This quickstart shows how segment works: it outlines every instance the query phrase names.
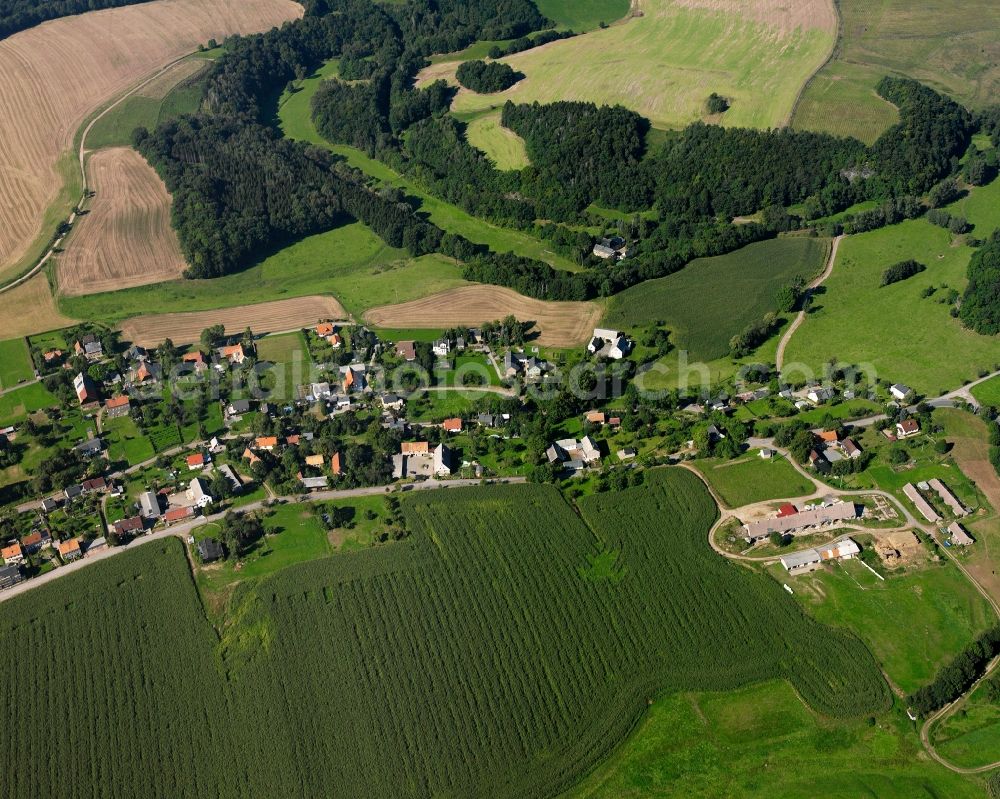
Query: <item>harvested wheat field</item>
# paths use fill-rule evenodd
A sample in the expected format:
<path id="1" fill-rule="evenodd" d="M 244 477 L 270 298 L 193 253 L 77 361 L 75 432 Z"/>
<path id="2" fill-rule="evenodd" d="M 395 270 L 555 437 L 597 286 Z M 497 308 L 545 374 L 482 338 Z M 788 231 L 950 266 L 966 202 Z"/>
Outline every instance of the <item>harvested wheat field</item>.
<path id="1" fill-rule="evenodd" d="M 176 344 L 197 342 L 203 330 L 213 325 L 224 324 L 227 334 L 240 333 L 249 326 L 255 334 L 273 333 L 294 330 L 325 320 L 347 319 L 347 313 L 334 297 L 313 295 L 309 296 L 215 310 L 138 316 L 127 320 L 119 326 L 123 339 L 148 347 L 160 344 L 168 337 Z"/>
<path id="2" fill-rule="evenodd" d="M 705 101 L 713 91 L 731 100 L 731 108 L 719 120 L 722 125 L 765 128 L 786 125 L 801 88 L 828 58 L 836 42 L 838 22 L 833 0 L 636 0 L 638 15 L 610 27 L 539 47 L 501 59 L 527 76 L 505 92 L 482 95 L 462 88 L 451 106 L 456 113 L 469 114 L 501 106 L 508 100 L 521 103 L 567 100 L 623 105 L 649 118 L 656 127 L 679 127 L 706 117 Z M 440 62 L 419 73 L 418 85 L 442 77 L 455 85 L 454 74 L 459 62 Z"/>
<path id="3" fill-rule="evenodd" d="M 457 326 L 475 326 L 513 314 L 520 321 L 533 321 L 539 334 L 536 343 L 556 347 L 573 347 L 585 343 L 602 316 L 602 308 L 594 302 L 551 302 L 529 298 L 506 288 L 487 285 L 471 285 L 456 288 L 413 301 L 371 309 L 364 314 L 365 320 L 376 327 L 400 329 L 418 328 L 433 329 Z"/>
<path id="4" fill-rule="evenodd" d="M 77 321 L 61 314 L 56 307 L 45 274 L 39 273 L 18 286 L 0 293 L 0 340 L 36 334 L 70 325 Z"/>
<path id="5" fill-rule="evenodd" d="M 96 195 L 87 214 L 81 217 L 58 259 L 59 292 L 71 296 L 103 292 L 179 278 L 186 265 L 175 233 L 170 223 L 170 197 L 161 179 L 137 152 L 129 148 L 112 148 L 94 153 L 89 161 L 88 170 Z"/>
<path id="6" fill-rule="evenodd" d="M 88 113 L 174 59 L 192 51 L 199 43 L 231 34 L 266 30 L 304 13 L 302 7 L 291 0 L 158 0 L 143 4 L 94 12 L 51 21 L 0 41 L 0 279 L 11 274 L 42 233 L 43 214 L 60 193 L 64 177 L 56 168 L 61 155 L 72 149 L 73 136 Z"/>

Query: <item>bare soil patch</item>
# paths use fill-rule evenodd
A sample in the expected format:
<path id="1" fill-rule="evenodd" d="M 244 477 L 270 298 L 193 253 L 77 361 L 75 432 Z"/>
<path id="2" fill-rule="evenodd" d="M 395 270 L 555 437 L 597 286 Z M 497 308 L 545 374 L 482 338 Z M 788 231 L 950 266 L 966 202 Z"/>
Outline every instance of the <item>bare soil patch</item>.
<path id="1" fill-rule="evenodd" d="M 0 41 L 0 276 L 24 255 L 42 232 L 43 212 L 56 199 L 64 180 L 56 168 L 61 154 L 71 149 L 74 135 L 86 115 L 147 75 L 213 37 L 221 40 L 230 34 L 262 31 L 303 14 L 303 8 L 290 0 L 159 0 L 149 3 L 94 12 L 54 20 Z"/>
<path id="2" fill-rule="evenodd" d="M 56 306 L 44 272 L 42 272 L 12 289 L 0 293 L 0 340 L 40 333 L 74 324 L 75 320 L 61 314 Z"/>
<path id="3" fill-rule="evenodd" d="M 273 333 L 293 330 L 312 325 L 321 320 L 346 318 L 346 312 L 334 297 L 313 295 L 304 297 L 208 311 L 146 315 L 132 318 L 119 325 L 123 338 L 147 347 L 158 345 L 169 337 L 177 344 L 197 342 L 204 328 L 223 323 L 227 334 L 240 333 L 249 326 L 255 334 Z"/>
<path id="4" fill-rule="evenodd" d="M 539 333 L 536 343 L 556 347 L 575 347 L 586 341 L 601 318 L 602 310 L 598 304 L 591 302 L 549 302 L 526 297 L 506 288 L 477 284 L 453 289 L 413 301 L 371 309 L 364 314 L 365 320 L 374 326 L 390 328 L 446 328 L 454 326 L 475 326 L 510 315 L 524 322 L 533 321 Z"/>
<path id="5" fill-rule="evenodd" d="M 129 148 L 113 148 L 94 152 L 87 167 L 96 195 L 87 214 L 81 217 L 58 260 L 59 291 L 71 296 L 96 293 L 164 281 L 180 277 L 186 265 L 175 233 L 170 224 L 171 199 L 160 177 L 137 152 Z"/>

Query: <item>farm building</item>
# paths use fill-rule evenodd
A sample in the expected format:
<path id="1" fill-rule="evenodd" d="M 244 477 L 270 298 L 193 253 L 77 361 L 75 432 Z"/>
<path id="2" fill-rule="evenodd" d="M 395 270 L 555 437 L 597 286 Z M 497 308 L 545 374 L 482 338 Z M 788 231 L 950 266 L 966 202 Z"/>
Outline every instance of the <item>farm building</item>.
<path id="1" fill-rule="evenodd" d="M 860 546 L 850 538 L 844 538 L 830 544 L 786 555 L 781 558 L 781 563 L 790 574 L 801 573 L 814 570 L 824 561 L 852 559 L 860 553 Z"/>
<path id="2" fill-rule="evenodd" d="M 898 401 L 904 401 L 912 392 L 911 388 L 903 384 L 893 384 L 889 390 L 892 397 Z"/>
<path id="3" fill-rule="evenodd" d="M 181 507 L 168 510 L 164 515 L 164 520 L 168 525 L 180 521 L 191 518 L 194 514 L 193 507 Z"/>
<path id="4" fill-rule="evenodd" d="M 193 478 L 190 483 L 186 493 L 187 498 L 198 507 L 203 508 L 210 504 L 214 501 L 212 496 L 207 493 L 205 486 L 200 478 Z"/>
<path id="5" fill-rule="evenodd" d="M 301 477 L 300 482 L 305 489 L 310 490 L 319 490 L 327 488 L 329 482 L 327 476 L 317 476 L 315 477 Z"/>
<path id="6" fill-rule="evenodd" d="M 139 495 L 138 499 L 141 511 L 141 515 L 146 518 L 156 519 L 160 517 L 161 512 L 158 495 L 151 491 L 146 491 Z"/>
<path id="7" fill-rule="evenodd" d="M 959 546 L 967 546 L 973 544 L 974 540 L 958 522 L 953 522 L 948 526 L 947 530 L 951 536 L 951 544 Z"/>
<path id="8" fill-rule="evenodd" d="M 773 533 L 795 533 L 796 531 L 836 524 L 857 518 L 857 509 L 853 502 L 835 502 L 799 512 L 769 518 L 748 523 L 743 526 L 744 538 L 751 543 L 768 537 Z"/>
<path id="9" fill-rule="evenodd" d="M 914 484 L 909 483 L 904 486 L 903 491 L 904 495 L 911 501 L 928 522 L 935 523 L 939 521 L 941 517 L 937 513 L 923 497 Z"/>
<path id="10" fill-rule="evenodd" d="M 218 467 L 219 473 L 228 481 L 234 493 L 239 493 L 242 489 L 242 482 L 234 470 L 227 464 L 223 464 Z"/>
<path id="11" fill-rule="evenodd" d="M 593 439 L 589 436 L 585 436 L 581 439 L 562 439 L 553 443 L 545 453 L 549 463 L 561 463 L 567 470 L 576 470 L 600 460 L 601 456 L 600 451 Z"/>
<path id="12" fill-rule="evenodd" d="M 81 405 L 86 405 L 98 400 L 97 388 L 91 379 L 87 374 L 80 372 L 74 379 L 74 387 L 78 400 Z"/>
<path id="13" fill-rule="evenodd" d="M 959 517 L 967 515 L 969 511 L 946 486 L 942 481 L 937 478 L 932 478 L 928 483 L 930 488 L 934 490 L 945 504 L 948 505 L 954 514 Z"/>
<path id="14" fill-rule="evenodd" d="M 588 352 L 596 356 L 619 360 L 625 357 L 632 349 L 632 342 L 620 331 L 609 329 L 595 328 L 588 346 Z"/>

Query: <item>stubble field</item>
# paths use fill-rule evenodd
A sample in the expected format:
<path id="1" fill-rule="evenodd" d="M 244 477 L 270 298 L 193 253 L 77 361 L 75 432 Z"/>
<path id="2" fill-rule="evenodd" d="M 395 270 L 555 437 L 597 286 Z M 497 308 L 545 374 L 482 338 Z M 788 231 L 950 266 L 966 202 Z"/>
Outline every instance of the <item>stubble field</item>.
<path id="1" fill-rule="evenodd" d="M 45 273 L 39 273 L 18 286 L 0 293 L 0 339 L 5 339 L 35 334 L 67 326 L 73 324 L 74 319 L 60 312 L 55 303 Z"/>
<path id="2" fill-rule="evenodd" d="M 60 194 L 66 172 L 58 169 L 61 156 L 72 148 L 74 135 L 88 113 L 148 74 L 210 38 L 263 30 L 302 14 L 302 7 L 290 0 L 163 0 L 101 11 L 55 20 L 0 41 L 0 279 L 16 275 L 49 235 L 42 228 L 46 210 Z"/>
<path id="3" fill-rule="evenodd" d="M 137 152 L 129 148 L 112 148 L 93 153 L 88 164 L 88 171 L 96 194 L 87 214 L 81 217 L 57 261 L 59 290 L 70 296 L 97 293 L 179 278 L 186 266 L 176 235 L 170 223 L 170 197 L 161 179 Z"/>
<path id="4" fill-rule="evenodd" d="M 330 296 L 311 296 L 208 311 L 138 316 L 128 320 L 120 326 L 124 339 L 146 347 L 160 344 L 168 337 L 178 344 L 198 341 L 202 331 L 211 325 L 224 324 L 227 334 L 241 333 L 248 326 L 257 334 L 287 331 L 314 324 L 320 320 L 345 318 L 346 314 L 339 302 Z"/>
<path id="5" fill-rule="evenodd" d="M 751 4 L 728 0 L 641 0 L 637 6 L 642 15 L 611 27 L 540 47 L 502 59 L 527 77 L 505 92 L 483 96 L 462 88 L 452 104 L 455 113 L 469 113 L 503 105 L 507 99 L 517 103 L 577 100 L 608 104 L 620 103 L 648 117 L 656 127 L 676 127 L 704 118 L 707 95 L 715 91 L 731 99 L 733 105 L 721 121 L 728 126 L 775 127 L 786 123 L 802 86 L 827 58 L 836 39 L 837 17 L 829 0 L 816 0 L 790 5 L 782 0 L 757 0 Z M 458 62 L 441 62 L 421 73 L 420 82 L 440 77 L 453 81 Z"/>
<path id="6" fill-rule="evenodd" d="M 600 319 L 602 311 L 601 306 L 592 302 L 548 302 L 526 297 L 506 288 L 486 285 L 471 285 L 457 288 L 413 301 L 371 309 L 364 314 L 366 321 L 380 328 L 431 328 L 438 329 L 461 325 L 474 326 L 512 314 L 522 321 L 533 321 L 539 333 L 536 343 L 556 347 L 573 347 L 585 342 Z"/>

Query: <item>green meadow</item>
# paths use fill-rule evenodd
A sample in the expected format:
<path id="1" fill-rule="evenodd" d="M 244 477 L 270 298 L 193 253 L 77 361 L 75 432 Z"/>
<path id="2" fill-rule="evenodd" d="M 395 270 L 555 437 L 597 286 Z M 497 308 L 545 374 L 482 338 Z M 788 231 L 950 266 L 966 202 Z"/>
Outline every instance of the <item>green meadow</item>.
<path id="1" fill-rule="evenodd" d="M 655 699 L 629 739 L 564 799 L 652 799 L 736 797 L 743 799 L 853 799 L 871 797 L 881 799 L 981 799 L 983 791 L 974 781 L 954 773 L 922 756 L 918 736 L 900 711 L 878 719 L 873 725 L 865 721 L 831 721 L 809 711 L 786 682 L 773 681 L 730 692 L 682 693 Z"/>
<path id="2" fill-rule="evenodd" d="M 673 344 L 688 351 L 692 359 L 709 361 L 723 357 L 729 350 L 729 340 L 775 307 L 776 292 L 797 278 L 808 280 L 823 271 L 829 248 L 829 240 L 795 237 L 759 242 L 723 256 L 696 259 L 679 271 L 666 277 L 643 282 L 612 297 L 604 321 L 609 326 L 627 329 L 662 321 L 670 328 Z"/>
<path id="3" fill-rule="evenodd" d="M 987 601 L 978 593 L 972 583 L 948 560 L 932 563 L 922 550 L 919 563 L 887 574 L 881 581 L 858 561 L 840 562 L 806 575 L 789 576 L 780 565 L 773 568 L 775 576 L 790 585 L 814 617 L 828 624 L 848 627 L 867 643 L 894 684 L 905 693 L 910 693 L 933 679 L 938 670 L 979 634 L 996 622 L 996 617 Z"/>
<path id="4" fill-rule="evenodd" d="M 728 507 L 733 508 L 769 500 L 805 496 L 814 493 L 814 486 L 800 474 L 794 468 L 783 456 L 775 455 L 767 461 L 759 457 L 759 450 L 753 450 L 736 460 L 706 459 L 698 460 L 693 464 L 715 490 Z"/>
<path id="5" fill-rule="evenodd" d="M 34 370 L 29 353 L 26 341 L 22 338 L 0 341 L 0 389 L 8 389 L 16 386 L 19 381 L 32 379 L 34 375 Z"/>
<path id="6" fill-rule="evenodd" d="M 467 123 L 466 136 L 469 143 L 485 153 L 499 170 L 515 170 L 524 168 L 530 164 L 524 141 L 516 133 L 500 125 L 500 115 L 498 112 L 475 117 Z"/>
<path id="7" fill-rule="evenodd" d="M 789 117 L 801 86 L 823 63 L 834 44 L 834 33 L 819 29 L 783 31 L 748 20 L 741 13 L 688 8 L 680 4 L 662 3 L 645 5 L 643 15 L 618 24 L 502 59 L 527 77 L 508 91 L 490 95 L 461 92 L 452 107 L 457 114 L 501 106 L 509 97 L 519 102 L 571 100 L 624 105 L 648 117 L 656 127 L 678 127 L 705 117 L 705 98 L 713 91 L 732 99 L 732 105 L 721 120 L 724 125 L 765 128 L 782 126 Z"/>
<path id="8" fill-rule="evenodd" d="M 908 384 L 923 394 L 936 395 L 960 386 L 964 381 L 976 379 L 981 370 L 992 371 L 1000 356 L 996 338 L 979 335 L 963 327 L 950 313 L 952 305 L 943 301 L 951 290 L 962 292 L 967 282 L 966 272 L 972 249 L 953 240 L 951 233 L 920 218 L 867 233 L 846 237 L 841 243 L 832 274 L 816 294 L 807 319 L 791 339 L 785 352 L 785 363 L 799 363 L 816 370 L 832 358 L 848 363 L 873 365 L 878 377 Z M 986 235 L 1000 224 L 1000 180 L 976 190 L 948 210 L 965 216 L 976 225 L 975 235 Z M 912 258 L 926 265 L 926 271 L 904 281 L 880 288 L 881 274 L 890 264 Z M 936 289 L 929 297 L 921 296 L 928 287 Z"/>
<path id="9" fill-rule="evenodd" d="M 933 726 L 932 741 L 940 754 L 960 766 L 973 768 L 1000 761 L 1000 703 L 990 700 L 988 694 L 989 685 L 980 684 L 972 694 L 944 719 Z M 995 671 L 992 680 L 998 679 Z"/>
<path id="10" fill-rule="evenodd" d="M 968 0 L 959 6 L 952 3 L 914 3 L 909 0 L 839 0 L 837 4 L 842 19 L 841 36 L 836 54 L 806 86 L 793 118 L 794 127 L 854 136 L 869 142 L 895 121 L 895 111 L 875 94 L 875 85 L 885 74 L 903 74 L 921 81 L 971 107 L 980 108 L 995 101 L 996 86 L 1000 76 L 1000 40 L 995 33 L 1000 23 L 1000 6 L 992 0 Z"/>

